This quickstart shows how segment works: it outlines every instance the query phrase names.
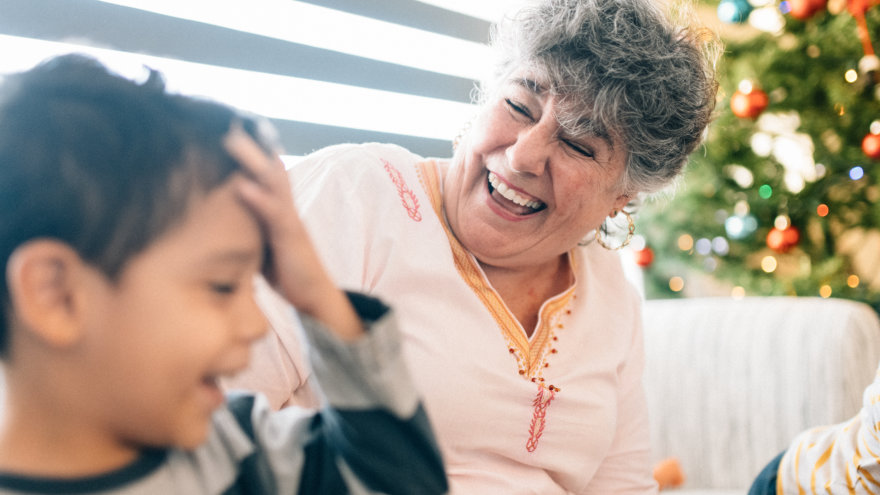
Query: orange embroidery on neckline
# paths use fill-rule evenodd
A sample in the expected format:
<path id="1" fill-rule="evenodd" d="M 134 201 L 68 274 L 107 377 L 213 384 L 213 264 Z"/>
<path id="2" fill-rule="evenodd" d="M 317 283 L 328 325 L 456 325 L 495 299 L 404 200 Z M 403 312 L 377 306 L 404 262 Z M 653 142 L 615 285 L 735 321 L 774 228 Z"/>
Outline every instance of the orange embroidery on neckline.
<path id="1" fill-rule="evenodd" d="M 510 353 L 515 356 L 520 374 L 523 378 L 537 383 L 544 389 L 543 369 L 548 365 L 546 360 L 549 354 L 556 352 L 552 345 L 556 337 L 554 329 L 562 328 L 561 320 L 574 296 L 574 285 L 561 294 L 545 302 L 540 311 L 539 322 L 530 342 L 519 323 L 489 283 L 474 257 L 466 251 L 452 233 L 444 217 L 440 184 L 440 178 L 437 162 L 427 161 L 416 164 L 420 182 L 428 195 L 435 213 L 441 221 L 448 238 L 457 270 L 488 310 L 500 328 L 509 348 Z M 574 272 L 574 258 L 569 253 L 569 261 Z"/>

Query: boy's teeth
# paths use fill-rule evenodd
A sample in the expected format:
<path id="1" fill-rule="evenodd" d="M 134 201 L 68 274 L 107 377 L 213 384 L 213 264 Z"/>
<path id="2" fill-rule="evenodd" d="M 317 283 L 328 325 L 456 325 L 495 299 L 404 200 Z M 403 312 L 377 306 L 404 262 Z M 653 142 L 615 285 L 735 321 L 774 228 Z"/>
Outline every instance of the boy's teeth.
<path id="1" fill-rule="evenodd" d="M 537 210 L 543 205 L 536 201 L 527 199 L 522 196 L 512 189 L 508 188 L 504 182 L 500 181 L 494 173 L 490 172 L 489 175 L 489 182 L 498 193 L 503 197 L 521 206 L 525 206 Z"/>

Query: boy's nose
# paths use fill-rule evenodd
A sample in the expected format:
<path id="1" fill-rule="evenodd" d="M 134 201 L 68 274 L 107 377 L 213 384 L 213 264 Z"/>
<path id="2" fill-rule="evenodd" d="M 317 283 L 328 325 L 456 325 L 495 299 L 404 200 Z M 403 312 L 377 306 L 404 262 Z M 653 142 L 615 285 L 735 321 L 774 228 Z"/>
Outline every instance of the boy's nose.
<path id="1" fill-rule="evenodd" d="M 240 337 L 245 340 L 252 341 L 256 340 L 264 336 L 267 332 L 269 328 L 267 319 L 263 311 L 257 303 L 253 293 L 247 297 L 246 307 L 242 316 L 239 322 L 237 331 Z"/>

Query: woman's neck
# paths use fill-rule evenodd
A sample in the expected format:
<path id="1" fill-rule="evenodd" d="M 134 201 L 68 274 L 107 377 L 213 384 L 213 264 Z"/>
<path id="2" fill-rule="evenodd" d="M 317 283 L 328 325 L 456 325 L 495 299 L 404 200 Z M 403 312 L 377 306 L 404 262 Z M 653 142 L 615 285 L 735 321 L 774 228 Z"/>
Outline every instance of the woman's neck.
<path id="1" fill-rule="evenodd" d="M 527 336 L 531 336 L 534 332 L 538 321 L 539 311 L 544 302 L 568 289 L 573 282 L 573 278 L 569 261 L 568 254 L 563 254 L 556 259 L 543 264 L 517 268 L 497 267 L 485 264 L 481 262 L 480 265 L 490 283 L 513 314 L 521 324 Z"/>

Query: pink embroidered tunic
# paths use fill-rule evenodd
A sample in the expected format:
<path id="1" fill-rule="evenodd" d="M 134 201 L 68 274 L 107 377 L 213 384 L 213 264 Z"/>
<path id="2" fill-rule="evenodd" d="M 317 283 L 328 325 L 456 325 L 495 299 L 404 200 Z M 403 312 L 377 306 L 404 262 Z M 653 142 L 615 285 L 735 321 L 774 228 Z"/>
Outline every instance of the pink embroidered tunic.
<path id="1" fill-rule="evenodd" d="M 639 296 L 624 278 L 618 257 L 594 243 L 569 253 L 575 284 L 543 304 L 536 329 L 529 338 L 491 286 L 474 258 L 459 244 L 444 221 L 441 201 L 442 167 L 393 145 L 339 145 L 318 152 L 290 170 L 295 199 L 328 268 L 340 286 L 373 293 L 395 307 L 404 336 L 404 352 L 440 442 L 454 494 L 644 494 L 657 492 L 651 469 L 647 414 L 642 385 L 644 359 Z M 271 319 L 275 331 L 254 356 L 251 368 L 233 384 L 263 390 L 276 406 L 302 401 L 308 375 L 289 322 L 280 321 L 277 310 Z"/>

